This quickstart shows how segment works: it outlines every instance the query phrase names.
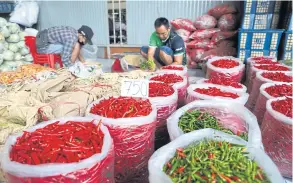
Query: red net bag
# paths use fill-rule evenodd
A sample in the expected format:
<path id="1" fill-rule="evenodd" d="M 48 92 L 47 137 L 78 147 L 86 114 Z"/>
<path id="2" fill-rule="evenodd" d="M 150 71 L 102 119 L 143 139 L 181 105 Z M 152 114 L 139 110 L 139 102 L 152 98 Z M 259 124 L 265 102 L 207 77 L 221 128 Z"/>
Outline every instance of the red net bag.
<path id="1" fill-rule="evenodd" d="M 146 182 L 148 178 L 147 163 L 154 150 L 154 146 L 155 132 L 157 121 L 156 117 L 157 113 L 155 106 L 151 105 L 148 99 L 144 99 L 127 97 L 111 97 L 98 100 L 89 105 L 86 112 L 87 115 L 96 119 L 101 119 L 104 125 L 108 127 L 110 133 L 113 139 L 115 148 L 115 183 L 124 182 Z"/>
<path id="2" fill-rule="evenodd" d="M 252 111 L 254 110 L 254 107 L 260 91 L 259 90 L 261 85 L 265 83 L 280 82 L 284 82 L 288 83 L 292 82 L 292 72 L 281 72 L 271 71 L 273 72 L 265 71 L 258 71 L 256 74 L 256 79 L 254 80 L 252 89 L 247 102 L 246 107 Z"/>
<path id="3" fill-rule="evenodd" d="M 178 19 L 175 19 L 170 22 L 173 27 L 177 30 L 180 29 L 184 29 L 188 31 L 194 31 L 197 29 L 194 26 L 192 21 L 188 19 L 180 18 L 176 18 Z"/>
<path id="4" fill-rule="evenodd" d="M 150 80 L 153 81 L 157 81 L 161 82 L 174 86 L 175 89 L 177 89 L 178 95 L 178 106 L 183 106 L 185 102 L 186 92 L 188 86 L 188 82 L 186 77 L 185 76 L 181 76 L 176 74 L 158 74 L 156 75 L 151 77 Z"/>
<path id="5" fill-rule="evenodd" d="M 227 78 L 223 78 L 217 77 L 219 78 L 213 77 L 215 78 L 207 79 L 201 79 L 195 82 L 198 84 L 212 84 L 216 85 L 223 86 L 233 89 L 233 90 L 241 92 L 246 93 L 247 88 L 246 87 L 246 86 L 242 84 L 231 80 L 232 79 Z"/>
<path id="6" fill-rule="evenodd" d="M 237 25 L 237 20 L 236 15 L 232 14 L 226 14 L 222 16 L 221 16 L 219 20 L 218 21 L 217 27 L 222 31 L 228 31 L 235 30 L 235 29 Z"/>
<path id="7" fill-rule="evenodd" d="M 292 84 L 284 83 L 266 83 L 260 86 L 260 93 L 257 99 L 253 113 L 254 113 L 257 118 L 259 124 L 261 125 L 261 123 L 263 120 L 264 115 L 266 110 L 266 103 L 268 99 L 272 99 L 274 98 L 288 96 L 292 96 L 292 89 L 293 85 Z"/>
<path id="8" fill-rule="evenodd" d="M 206 50 L 210 49 L 215 48 L 215 43 L 211 41 L 208 39 L 205 39 L 201 40 L 193 40 L 186 44 L 186 47 L 189 49 L 206 49 Z"/>
<path id="9" fill-rule="evenodd" d="M 187 42 L 189 39 L 189 37 L 191 33 L 190 31 L 183 29 L 179 29 L 175 31 L 183 40 L 185 42 Z"/>
<path id="10" fill-rule="evenodd" d="M 187 104 L 196 100 L 212 100 L 231 101 L 242 104 L 243 105 L 247 102 L 248 96 L 248 94 L 242 92 L 236 91 L 228 87 L 211 84 L 193 84 L 188 87 L 187 91 L 187 95 L 186 102 Z"/>
<path id="11" fill-rule="evenodd" d="M 213 28 L 217 25 L 217 21 L 213 16 L 207 15 L 203 15 L 197 18 L 196 19 L 194 23 L 194 27 L 197 29 L 209 29 Z"/>
<path id="12" fill-rule="evenodd" d="M 286 97 L 271 99 L 267 101 L 266 106 L 266 112 L 262 123 L 261 128 L 263 143 L 266 152 L 272 159 L 278 167 L 280 171 L 283 176 L 291 178 L 292 176 L 292 98 Z"/>
<path id="13" fill-rule="evenodd" d="M 204 60 L 204 61 L 214 58 L 212 57 L 232 56 L 236 56 L 237 52 L 236 53 L 236 48 L 230 47 L 221 47 L 217 46 L 217 48 L 211 49 L 207 51 L 204 52 L 201 57 L 200 60 Z"/>
<path id="14" fill-rule="evenodd" d="M 209 11 L 208 9 L 208 14 L 216 18 L 217 19 L 218 19 L 222 16 L 226 14 L 230 14 L 238 12 L 237 11 L 237 10 L 234 6 L 227 4 L 220 4 L 222 5 L 214 6 L 216 7 L 210 9 Z"/>
<path id="15" fill-rule="evenodd" d="M 212 29 L 198 30 L 194 31 L 189 37 L 189 39 L 207 39 L 212 38 L 212 37 L 215 33 L 220 31 L 220 29 L 214 28 L 210 28 Z"/>
<path id="16" fill-rule="evenodd" d="M 187 67 L 182 65 L 168 65 L 170 66 L 165 66 L 161 67 L 161 69 L 156 72 L 161 73 L 176 74 L 180 75 L 185 76 L 188 78 L 188 76 Z"/>
<path id="17" fill-rule="evenodd" d="M 112 139 L 107 128 L 92 118 L 76 117 L 69 117 L 51 121 L 43 122 L 29 129 L 21 134 L 9 137 L 3 150 L 1 163 L 3 170 L 6 174 L 7 182 L 20 183 L 29 183 L 33 182 L 40 183 L 49 183 L 56 182 L 60 183 L 87 182 L 91 183 L 104 182 L 114 183 L 114 148 Z M 28 142 L 28 146 L 23 144 Z"/>
<path id="18" fill-rule="evenodd" d="M 207 71 L 206 76 L 207 78 L 220 77 L 229 78 L 233 81 L 238 82 L 240 82 L 242 78 L 245 66 L 238 58 L 230 57 L 213 57 L 213 58 L 208 60 L 207 65 Z"/>
<path id="19" fill-rule="evenodd" d="M 233 37 L 236 35 L 237 31 L 221 31 L 216 33 L 215 33 L 212 38 L 211 40 L 216 43 L 217 43 L 223 40 L 232 38 Z"/>

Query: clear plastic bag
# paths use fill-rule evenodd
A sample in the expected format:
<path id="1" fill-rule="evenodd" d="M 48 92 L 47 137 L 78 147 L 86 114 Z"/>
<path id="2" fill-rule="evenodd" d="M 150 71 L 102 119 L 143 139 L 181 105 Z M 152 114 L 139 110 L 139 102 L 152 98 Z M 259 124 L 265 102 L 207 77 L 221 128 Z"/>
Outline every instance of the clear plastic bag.
<path id="1" fill-rule="evenodd" d="M 292 177 L 292 119 L 272 109 L 271 102 L 284 99 L 287 97 L 283 97 L 281 98 L 269 99 L 266 104 L 266 111 L 261 127 L 262 136 L 264 147 L 266 152 L 272 159 L 275 162 L 283 176 L 288 177 Z"/>
<path id="2" fill-rule="evenodd" d="M 84 60 L 91 59 L 96 60 L 98 57 L 98 47 L 95 45 L 85 45 L 83 47 L 82 45 L 81 51 L 81 55 L 86 59 Z"/>
<path id="3" fill-rule="evenodd" d="M 235 14 L 226 14 L 222 16 L 221 16 L 219 20 L 218 21 L 217 27 L 222 31 L 228 31 L 235 30 L 235 29 L 237 25 L 237 19 Z"/>
<path id="4" fill-rule="evenodd" d="M 170 22 L 173 27 L 177 30 L 180 29 L 184 29 L 188 31 L 194 31 L 197 29 L 194 26 L 192 21 L 188 19 L 184 18 L 179 18 L 175 19 Z"/>
<path id="5" fill-rule="evenodd" d="M 25 183 L 36 182 L 40 183 L 57 182 L 87 182 L 91 183 L 104 182 L 114 183 L 114 150 L 113 141 L 110 135 L 108 130 L 105 126 L 101 125 L 101 129 L 104 134 L 103 146 L 101 153 L 92 156 L 79 162 L 75 163 L 54 164 L 32 165 L 23 164 L 16 162 L 10 160 L 9 153 L 11 149 L 11 145 L 15 143 L 17 138 L 21 136 L 23 133 L 14 136 L 10 136 L 6 142 L 2 155 L 1 164 L 2 168 L 6 175 L 8 182 L 20 182 Z M 25 131 L 31 132 L 44 127 L 57 121 L 62 124 L 68 121 L 92 122 L 93 118 L 79 117 L 67 117 L 44 122 L 43 122 Z M 95 124 L 99 125 L 99 121 L 95 121 Z"/>
<path id="6" fill-rule="evenodd" d="M 237 58 L 228 56 L 224 57 L 214 57 L 208 60 L 207 65 L 207 72 L 206 77 L 208 78 L 215 77 L 219 77 L 219 75 L 222 77 L 230 78 L 232 80 L 238 82 L 240 82 L 243 76 L 243 71 L 244 73 L 245 65 Z M 227 69 L 215 67 L 216 66 L 212 65 L 213 62 L 219 60 L 223 60 L 221 59 L 226 59 L 233 60 L 239 63 L 239 65 L 233 68 Z"/>
<path id="7" fill-rule="evenodd" d="M 183 29 L 179 29 L 175 31 L 183 40 L 185 42 L 187 42 L 189 39 L 190 33 L 191 35 L 190 31 Z"/>
<path id="8" fill-rule="evenodd" d="M 197 18 L 196 19 L 194 23 L 194 27 L 197 29 L 209 29 L 214 28 L 217 24 L 217 20 L 212 16 L 206 14 L 201 16 L 200 16 Z"/>
<path id="9" fill-rule="evenodd" d="M 222 16 L 226 14 L 230 14 L 238 12 L 237 11 L 236 7 L 232 6 L 234 5 L 226 4 L 220 4 L 222 5 L 218 5 L 208 10 L 208 14 L 216 18 L 217 19 L 218 19 Z"/>
<path id="10" fill-rule="evenodd" d="M 186 47 L 190 49 L 207 49 L 205 50 L 211 49 L 216 47 L 214 42 L 210 41 L 210 39 L 204 39 L 200 40 L 193 40 L 186 44 Z"/>
<path id="11" fill-rule="evenodd" d="M 154 151 L 154 147 L 155 133 L 157 122 L 156 115 L 157 117 L 157 111 L 154 105 L 152 107 L 152 112 L 148 116 L 128 118 L 122 118 L 116 119 L 108 118 L 97 115 L 91 114 L 90 110 L 93 106 L 95 104 L 99 103 L 103 98 L 94 102 L 89 105 L 86 111 L 86 115 L 93 118 L 98 120 L 102 120 L 102 122 L 109 130 L 114 142 L 115 152 L 115 183 L 124 182 L 143 182 L 147 179 L 148 175 L 147 168 L 147 162 L 150 157 Z"/>
<path id="12" fill-rule="evenodd" d="M 212 37 L 215 33 L 220 31 L 220 29 L 216 28 L 210 28 L 212 29 L 198 30 L 194 31 L 189 37 L 189 39 L 207 39 L 212 38 Z"/>
<path id="13" fill-rule="evenodd" d="M 240 92 L 235 90 L 228 87 L 218 85 L 210 84 L 192 84 L 194 85 L 190 85 L 187 89 L 187 95 L 186 102 L 187 104 L 197 100 L 218 100 L 224 102 L 230 101 L 244 105 L 245 105 L 249 96 L 247 93 Z M 195 89 L 200 88 L 204 88 L 206 89 L 210 87 L 215 87 L 225 92 L 230 92 L 238 95 L 240 97 L 233 99 L 233 98 L 217 96 L 212 96 L 199 93 L 194 91 Z"/>
<path id="14" fill-rule="evenodd" d="M 148 166 L 150 176 L 149 177 L 149 183 L 173 183 L 169 177 L 163 171 L 163 166 L 176 154 L 176 149 L 180 148 L 184 148 L 194 143 L 199 142 L 205 139 L 209 140 L 226 141 L 235 144 L 244 145 L 248 144 L 245 141 L 238 137 L 229 135 L 222 132 L 211 129 L 202 129 L 204 130 L 199 130 L 185 134 L 176 139 L 158 150 L 153 154 L 149 161 Z M 275 164 L 272 161 L 262 150 L 258 148 L 248 147 L 246 152 L 249 152 L 249 158 L 254 160 L 264 171 L 272 183 L 280 183 L 284 182 L 284 180 Z"/>
<path id="15" fill-rule="evenodd" d="M 212 84 L 218 86 L 222 86 L 233 89 L 234 90 L 238 92 L 246 93 L 247 89 L 246 86 L 240 83 L 239 84 L 243 87 L 241 88 L 236 88 L 231 86 L 221 85 L 216 84 L 212 83 L 208 83 L 208 81 L 207 83 L 208 79 L 201 79 L 199 80 L 195 83 L 200 84 Z"/>

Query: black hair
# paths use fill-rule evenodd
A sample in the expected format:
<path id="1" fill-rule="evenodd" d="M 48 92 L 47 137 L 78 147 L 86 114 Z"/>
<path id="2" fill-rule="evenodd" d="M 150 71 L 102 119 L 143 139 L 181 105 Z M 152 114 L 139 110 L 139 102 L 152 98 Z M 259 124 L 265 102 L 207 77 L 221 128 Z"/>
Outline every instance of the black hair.
<path id="1" fill-rule="evenodd" d="M 161 17 L 156 19 L 154 24 L 155 28 L 161 27 L 163 24 L 167 29 L 171 27 L 170 26 L 168 19 L 164 18 L 165 17 Z"/>

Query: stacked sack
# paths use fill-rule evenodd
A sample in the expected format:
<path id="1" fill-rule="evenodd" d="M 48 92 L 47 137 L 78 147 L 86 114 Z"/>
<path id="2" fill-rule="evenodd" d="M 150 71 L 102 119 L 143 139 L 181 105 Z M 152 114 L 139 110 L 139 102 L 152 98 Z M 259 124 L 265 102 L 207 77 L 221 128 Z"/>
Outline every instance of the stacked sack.
<path id="1" fill-rule="evenodd" d="M 231 40 L 235 35 L 237 31 L 233 31 L 237 26 L 237 19 L 236 15 L 237 11 L 235 7 L 227 4 L 223 4 L 215 7 L 209 10 L 208 13 L 199 17 L 193 22 L 188 19 L 179 18 L 171 21 L 171 24 L 177 33 L 177 34 L 181 36 L 186 44 L 187 49 L 188 63 L 189 68 L 196 68 L 198 64 L 203 62 L 214 56 L 236 56 L 235 42 Z"/>

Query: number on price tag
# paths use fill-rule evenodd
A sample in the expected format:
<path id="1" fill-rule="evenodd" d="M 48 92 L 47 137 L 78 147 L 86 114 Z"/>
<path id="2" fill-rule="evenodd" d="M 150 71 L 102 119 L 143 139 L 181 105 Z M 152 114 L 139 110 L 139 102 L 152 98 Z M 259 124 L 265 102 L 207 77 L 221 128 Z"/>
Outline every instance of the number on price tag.
<path id="1" fill-rule="evenodd" d="M 138 97 L 147 98 L 149 95 L 149 81 L 147 80 L 124 80 L 122 81 L 121 92 L 121 96 L 134 97 Z"/>

